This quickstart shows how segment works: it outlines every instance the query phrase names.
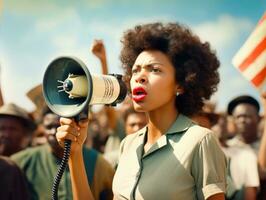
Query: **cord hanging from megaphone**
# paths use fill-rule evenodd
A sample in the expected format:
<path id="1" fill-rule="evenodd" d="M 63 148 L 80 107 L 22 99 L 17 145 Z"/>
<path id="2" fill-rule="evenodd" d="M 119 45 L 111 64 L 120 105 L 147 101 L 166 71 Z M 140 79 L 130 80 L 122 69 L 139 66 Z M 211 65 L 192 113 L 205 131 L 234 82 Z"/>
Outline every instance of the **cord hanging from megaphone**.
<path id="1" fill-rule="evenodd" d="M 64 145 L 64 150 L 62 159 L 57 172 L 56 177 L 55 175 L 54 180 L 52 188 L 52 200 L 57 200 L 58 198 L 58 190 L 60 182 L 67 165 L 69 159 L 71 147 L 71 141 L 69 140 L 65 140 Z"/>

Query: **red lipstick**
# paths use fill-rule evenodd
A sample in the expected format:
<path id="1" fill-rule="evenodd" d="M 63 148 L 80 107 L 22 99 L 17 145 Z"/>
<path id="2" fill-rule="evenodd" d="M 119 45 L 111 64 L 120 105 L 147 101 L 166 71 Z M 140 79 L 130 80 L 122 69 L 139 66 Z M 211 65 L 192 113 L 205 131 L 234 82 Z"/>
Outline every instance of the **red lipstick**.
<path id="1" fill-rule="evenodd" d="M 146 98 L 147 93 L 144 88 L 140 87 L 137 87 L 133 89 L 132 94 L 132 98 L 135 102 L 139 102 L 143 100 L 144 100 L 145 96 Z"/>

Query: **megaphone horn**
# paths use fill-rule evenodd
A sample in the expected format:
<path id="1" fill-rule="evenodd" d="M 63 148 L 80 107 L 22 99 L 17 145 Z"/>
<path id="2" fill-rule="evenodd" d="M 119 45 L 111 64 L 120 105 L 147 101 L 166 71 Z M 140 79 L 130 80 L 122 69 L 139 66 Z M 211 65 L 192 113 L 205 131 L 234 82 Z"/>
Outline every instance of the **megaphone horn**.
<path id="1" fill-rule="evenodd" d="M 64 117 L 74 117 L 78 115 L 90 105 L 97 104 L 115 105 L 123 101 L 127 93 L 126 84 L 122 80 L 122 75 L 117 74 L 107 75 L 99 75 L 91 74 L 85 64 L 77 58 L 73 57 L 59 57 L 52 61 L 48 66 L 45 72 L 43 80 L 43 90 L 44 98 L 49 108 L 55 113 Z"/>

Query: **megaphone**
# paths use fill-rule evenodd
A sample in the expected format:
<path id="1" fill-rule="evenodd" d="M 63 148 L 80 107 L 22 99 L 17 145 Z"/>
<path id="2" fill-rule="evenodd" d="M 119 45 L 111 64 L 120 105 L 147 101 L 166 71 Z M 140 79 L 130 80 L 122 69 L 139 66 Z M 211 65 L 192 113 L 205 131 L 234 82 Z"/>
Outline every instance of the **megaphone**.
<path id="1" fill-rule="evenodd" d="M 99 104 L 115 105 L 118 103 L 122 102 L 126 96 L 127 92 L 126 84 L 122 80 L 122 75 L 117 74 L 109 75 L 95 75 L 91 74 L 85 64 L 79 59 L 75 57 L 59 57 L 52 61 L 48 66 L 45 72 L 43 80 L 43 90 L 44 98 L 49 108 L 55 113 L 63 117 L 76 117 L 90 106 L 88 105 Z"/>

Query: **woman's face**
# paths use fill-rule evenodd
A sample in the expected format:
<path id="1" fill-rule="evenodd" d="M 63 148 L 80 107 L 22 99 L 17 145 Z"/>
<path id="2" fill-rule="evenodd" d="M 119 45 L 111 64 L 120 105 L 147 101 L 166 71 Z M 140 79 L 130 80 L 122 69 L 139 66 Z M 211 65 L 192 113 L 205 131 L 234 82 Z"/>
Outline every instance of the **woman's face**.
<path id="1" fill-rule="evenodd" d="M 173 65 L 167 56 L 163 53 L 159 51 L 142 51 L 137 58 L 132 68 L 132 76 L 130 82 L 131 90 L 132 94 L 132 98 L 135 110 L 143 112 L 147 112 L 162 108 L 169 105 L 174 107 L 175 110 L 175 104 L 176 92 L 180 92 L 179 88 L 175 80 L 175 70 Z"/>

